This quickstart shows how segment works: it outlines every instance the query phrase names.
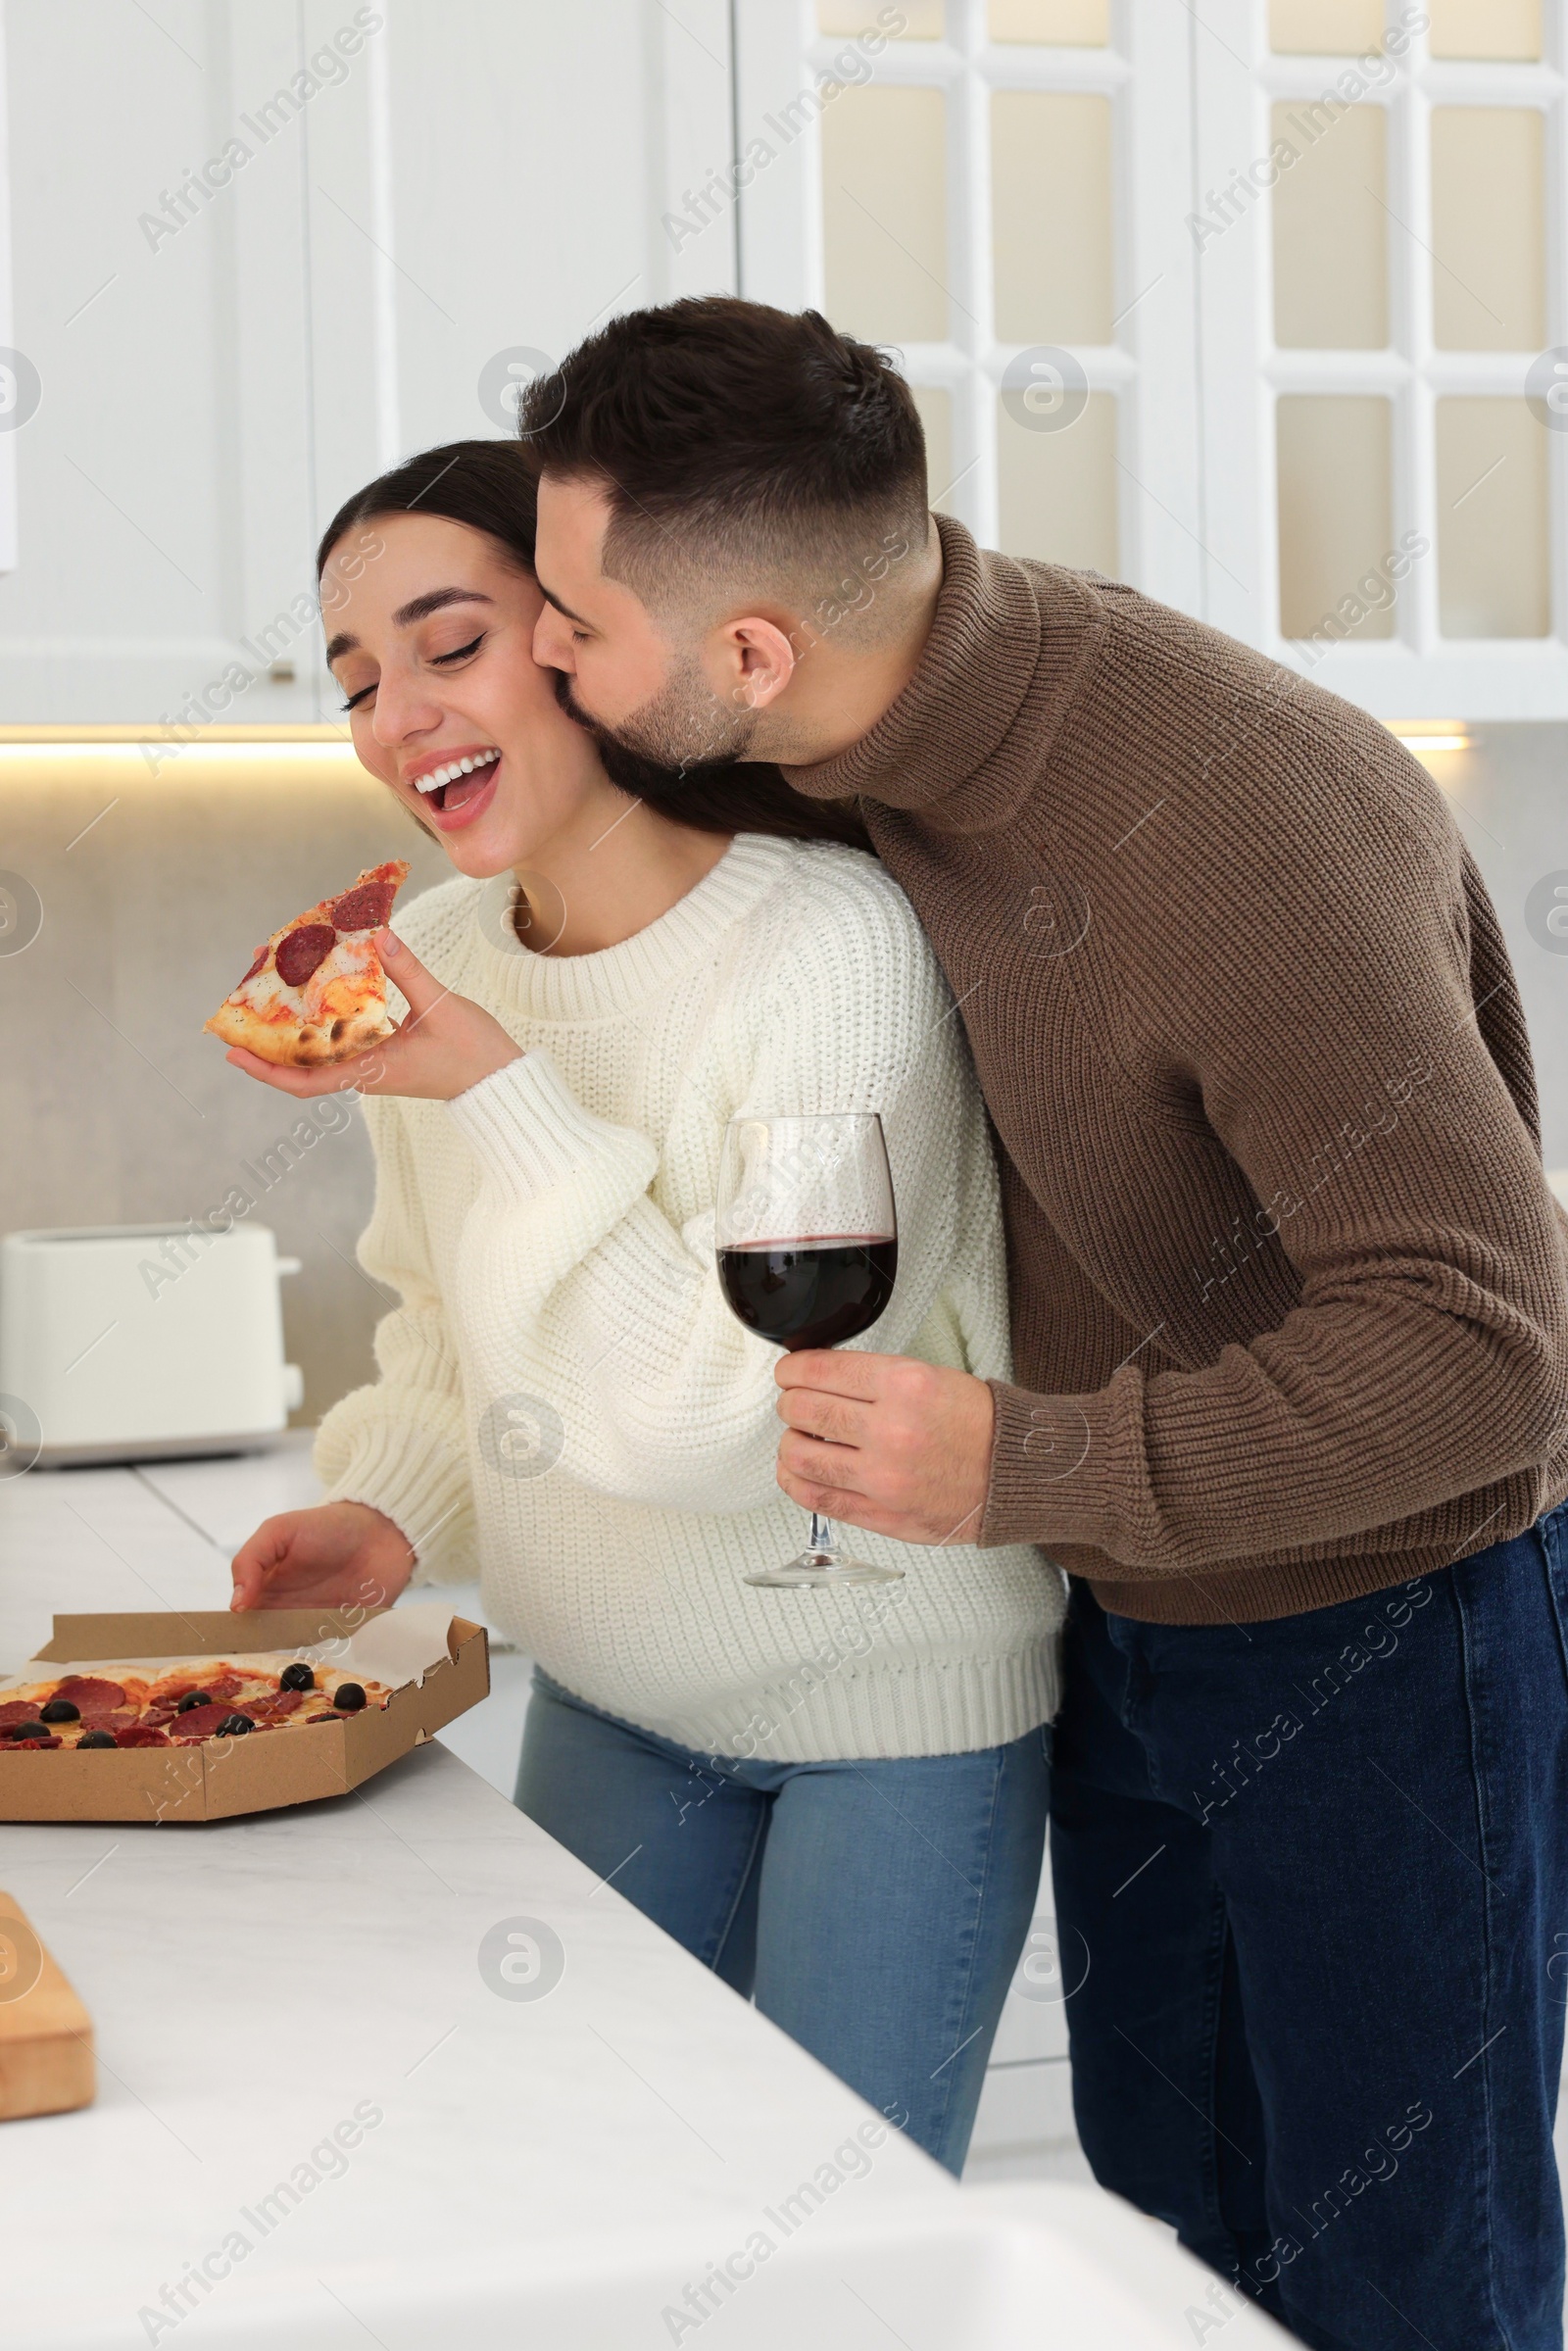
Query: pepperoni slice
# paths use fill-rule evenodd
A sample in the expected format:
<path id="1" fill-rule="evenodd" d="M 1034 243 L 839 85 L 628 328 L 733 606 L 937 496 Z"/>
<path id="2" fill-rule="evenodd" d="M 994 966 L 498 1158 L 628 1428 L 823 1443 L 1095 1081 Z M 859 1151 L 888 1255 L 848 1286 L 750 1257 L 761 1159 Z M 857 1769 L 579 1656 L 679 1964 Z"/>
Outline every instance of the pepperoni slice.
<path id="1" fill-rule="evenodd" d="M 243 986 L 260 973 L 267 963 L 270 953 L 270 947 L 269 943 L 263 945 L 257 952 L 254 959 L 239 985 Z"/>
<path id="2" fill-rule="evenodd" d="M 0 1732 L 15 1723 L 36 1719 L 38 1700 L 8 1700 L 0 1703 Z"/>
<path id="3" fill-rule="evenodd" d="M 124 1748 L 167 1746 L 172 1742 L 162 1729 L 147 1723 L 134 1722 L 115 1729 L 114 1735 L 117 1746 Z"/>
<path id="4" fill-rule="evenodd" d="M 279 943 L 276 952 L 276 968 L 281 979 L 290 987 L 303 987 L 331 951 L 336 942 L 336 932 L 329 923 L 314 923 L 300 926 L 287 933 Z"/>
<path id="5" fill-rule="evenodd" d="M 299 1708 L 303 1701 L 303 1692 L 290 1690 L 281 1690 L 256 1700 L 249 1700 L 242 1710 L 260 1726 L 280 1722 Z"/>
<path id="6" fill-rule="evenodd" d="M 385 881 L 364 883 L 350 890 L 333 903 L 330 909 L 331 920 L 337 930 L 343 932 L 381 927 L 388 921 L 398 885 Z"/>
<path id="7" fill-rule="evenodd" d="M 226 1701 L 193 1708 L 176 1718 L 172 1726 L 177 1743 L 191 1742 L 208 1738 L 234 1712 L 251 1713 L 249 1708 L 237 1709 Z"/>
<path id="8" fill-rule="evenodd" d="M 188 1693 L 200 1691 L 221 1715 L 234 1709 L 228 1703 L 243 1687 L 243 1678 L 231 1671 L 207 1677 L 199 1681 L 188 1678 L 178 1684 L 164 1687 L 147 1702 L 138 1719 L 159 1726 L 172 1724 L 181 1729 L 189 1717 L 178 1713 L 179 1701 Z M 191 1715 L 200 1710 L 189 1709 Z"/>
<path id="9" fill-rule="evenodd" d="M 207 1685 L 187 1676 L 184 1680 L 158 1683 L 143 1707 L 143 1717 L 173 1707 L 181 1697 L 199 1689 L 206 1690 Z"/>
<path id="10" fill-rule="evenodd" d="M 210 1695 L 205 1683 L 188 1681 L 173 1688 L 157 1690 L 146 1702 L 141 1710 L 141 1719 L 151 1719 L 173 1710 L 186 1694 L 200 1690 Z"/>
<path id="11" fill-rule="evenodd" d="M 92 1677 L 69 1676 L 60 1682 L 52 1695 L 71 1700 L 85 1715 L 90 1708 L 95 1710 L 119 1707 L 124 1704 L 126 1694 L 122 1685 L 109 1680 Z"/>
<path id="12" fill-rule="evenodd" d="M 17 1751 L 39 1750 L 47 1748 L 59 1748 L 63 1743 L 58 1736 L 50 1736 L 45 1738 L 21 1740 L 6 1740 L 2 1751 Z"/>

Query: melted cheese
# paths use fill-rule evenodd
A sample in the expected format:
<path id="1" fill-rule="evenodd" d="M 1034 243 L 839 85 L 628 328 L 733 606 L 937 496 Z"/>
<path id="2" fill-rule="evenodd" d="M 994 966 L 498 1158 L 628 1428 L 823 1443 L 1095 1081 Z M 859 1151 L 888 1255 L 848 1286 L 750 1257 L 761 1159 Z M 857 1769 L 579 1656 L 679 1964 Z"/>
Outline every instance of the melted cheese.
<path id="1" fill-rule="evenodd" d="M 384 1002 L 384 986 L 369 931 L 342 936 L 301 989 L 287 985 L 271 963 L 234 991 L 234 997 L 260 1019 L 292 1025 L 326 1026 L 332 1019 L 353 1016 L 368 1004 L 378 1005 Z"/>

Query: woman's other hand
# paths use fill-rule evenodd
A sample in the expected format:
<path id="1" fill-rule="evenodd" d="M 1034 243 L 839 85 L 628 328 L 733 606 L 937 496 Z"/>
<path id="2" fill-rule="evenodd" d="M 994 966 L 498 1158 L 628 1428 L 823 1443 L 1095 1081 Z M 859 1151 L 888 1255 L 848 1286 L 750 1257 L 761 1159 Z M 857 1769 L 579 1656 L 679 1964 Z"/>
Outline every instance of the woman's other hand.
<path id="1" fill-rule="evenodd" d="M 415 1562 L 414 1550 L 400 1529 L 382 1513 L 366 1504 L 343 1501 L 279 1514 L 265 1521 L 233 1556 L 231 1608 L 236 1611 L 310 1606 L 339 1607 L 356 1604 L 375 1609 L 390 1603 L 408 1586 Z"/>
<path id="2" fill-rule="evenodd" d="M 315 1069 L 276 1066 L 240 1048 L 229 1049 L 226 1059 L 270 1087 L 301 1099 L 347 1091 L 451 1102 L 522 1053 L 501 1023 L 477 1004 L 445 988 L 388 928 L 376 933 L 375 944 L 385 972 L 409 1003 L 410 1015 L 389 1039 L 359 1055 Z"/>

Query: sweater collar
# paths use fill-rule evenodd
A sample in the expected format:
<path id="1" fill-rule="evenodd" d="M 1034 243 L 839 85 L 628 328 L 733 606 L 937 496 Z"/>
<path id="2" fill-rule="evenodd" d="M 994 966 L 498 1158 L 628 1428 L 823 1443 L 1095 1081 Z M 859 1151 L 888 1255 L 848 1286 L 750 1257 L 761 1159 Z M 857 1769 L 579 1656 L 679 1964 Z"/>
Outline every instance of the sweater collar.
<path id="1" fill-rule="evenodd" d="M 1047 746 L 1073 698 L 1086 655 L 1097 640 L 1103 611 L 1089 582 L 1069 571 L 982 550 L 962 523 L 936 514 L 945 568 L 932 628 L 912 678 L 873 726 L 847 750 L 826 761 L 783 769 L 793 787 L 811 799 L 861 797 L 895 808 L 939 810 L 942 823 L 963 830 L 1001 819 L 1038 774 Z M 1023 718 L 1028 742 L 1008 742 Z"/>
<path id="2" fill-rule="evenodd" d="M 519 940 L 510 918 L 514 881 L 508 871 L 479 884 L 474 902 L 476 923 L 491 981 L 501 1002 L 526 1019 L 575 1021 L 613 1018 L 656 997 L 682 973 L 711 954 L 722 935 L 781 879 L 802 851 L 794 841 L 741 833 L 713 867 L 664 914 L 624 942 L 603 951 L 571 956 L 545 955 L 532 951 Z"/>

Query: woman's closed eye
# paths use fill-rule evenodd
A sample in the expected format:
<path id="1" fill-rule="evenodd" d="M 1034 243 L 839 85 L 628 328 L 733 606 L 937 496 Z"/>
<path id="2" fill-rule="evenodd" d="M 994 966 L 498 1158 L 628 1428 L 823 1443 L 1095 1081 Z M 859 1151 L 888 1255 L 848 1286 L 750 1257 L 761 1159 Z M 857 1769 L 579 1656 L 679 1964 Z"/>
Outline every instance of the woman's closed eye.
<path id="1" fill-rule="evenodd" d="M 431 657 L 431 665 L 440 666 L 455 664 L 466 660 L 475 654 L 482 647 L 487 632 L 482 631 L 468 643 L 448 653 Z"/>

